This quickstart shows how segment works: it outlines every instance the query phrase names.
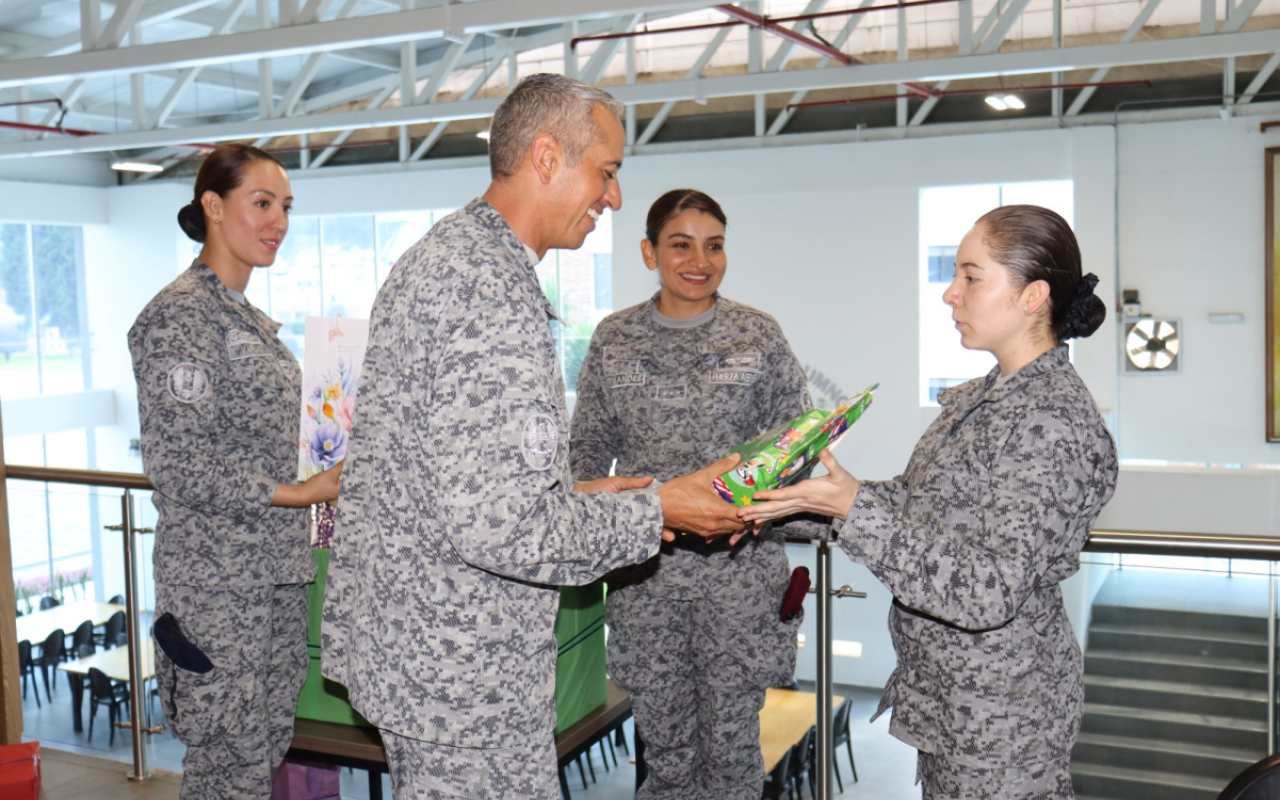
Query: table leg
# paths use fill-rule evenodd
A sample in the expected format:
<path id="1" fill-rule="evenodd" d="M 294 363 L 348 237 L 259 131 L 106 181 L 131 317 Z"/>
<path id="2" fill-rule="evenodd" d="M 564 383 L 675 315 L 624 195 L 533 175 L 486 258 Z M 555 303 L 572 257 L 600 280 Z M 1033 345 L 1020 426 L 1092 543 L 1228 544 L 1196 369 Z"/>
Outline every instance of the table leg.
<path id="1" fill-rule="evenodd" d="M 74 732 L 79 733 L 83 732 L 82 712 L 81 708 L 82 704 L 83 688 L 83 676 L 69 672 L 66 672 L 71 691 L 71 697 L 73 717 L 73 728 Z"/>
<path id="2" fill-rule="evenodd" d="M 382 800 L 382 773 L 372 769 L 368 771 L 369 789 L 369 796 L 370 800 Z"/>

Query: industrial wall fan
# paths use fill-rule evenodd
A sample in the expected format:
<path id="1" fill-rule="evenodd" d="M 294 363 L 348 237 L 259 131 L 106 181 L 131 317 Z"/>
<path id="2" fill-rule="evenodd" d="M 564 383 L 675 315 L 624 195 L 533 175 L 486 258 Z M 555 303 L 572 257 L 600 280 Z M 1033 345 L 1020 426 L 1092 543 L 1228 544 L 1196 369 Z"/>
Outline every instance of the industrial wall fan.
<path id="1" fill-rule="evenodd" d="M 1180 350 L 1179 321 L 1172 319 L 1157 319 L 1148 317 L 1126 321 L 1123 343 L 1126 372 L 1145 373 L 1173 373 L 1178 371 Z"/>

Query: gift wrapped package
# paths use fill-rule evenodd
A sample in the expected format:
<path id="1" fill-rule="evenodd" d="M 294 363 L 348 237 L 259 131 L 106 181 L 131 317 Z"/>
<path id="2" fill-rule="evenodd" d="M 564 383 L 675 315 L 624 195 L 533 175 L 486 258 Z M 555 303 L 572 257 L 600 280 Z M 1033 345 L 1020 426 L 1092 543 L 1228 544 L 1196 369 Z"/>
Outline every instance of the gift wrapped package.
<path id="1" fill-rule="evenodd" d="M 831 411 L 815 409 L 768 430 L 730 451 L 742 456 L 738 466 L 713 480 L 713 486 L 718 494 L 728 502 L 741 506 L 750 505 L 756 492 L 785 486 L 806 476 L 815 464 L 821 451 L 834 445 L 869 406 L 878 384 L 874 384 Z"/>

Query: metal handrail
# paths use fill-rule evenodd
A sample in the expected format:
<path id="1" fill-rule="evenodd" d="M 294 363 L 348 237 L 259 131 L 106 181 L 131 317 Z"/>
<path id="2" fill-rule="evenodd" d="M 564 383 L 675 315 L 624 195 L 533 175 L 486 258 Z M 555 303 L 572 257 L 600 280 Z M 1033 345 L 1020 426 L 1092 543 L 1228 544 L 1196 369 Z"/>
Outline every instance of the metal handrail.
<path id="1" fill-rule="evenodd" d="M 41 482 L 97 486 L 111 488 L 139 490 L 153 490 L 154 486 L 145 475 L 132 473 L 40 467 L 6 464 L 3 468 L 3 477 L 10 479 L 27 480 Z"/>
<path id="2" fill-rule="evenodd" d="M 1280 538 L 1268 536 L 1249 536 L 1176 532 L 1093 530 L 1084 547 L 1084 551 L 1112 553 L 1280 561 Z M 831 737 L 831 602 L 833 598 L 866 596 L 847 587 L 832 589 L 830 541 L 786 537 L 789 542 L 817 545 L 817 615 L 818 635 L 817 694 L 818 762 L 816 795 L 824 800 L 831 796 L 831 749 L 827 744 Z M 124 529 L 132 529 L 129 490 L 154 490 L 153 484 L 142 474 L 21 466 L 0 467 L 5 478 L 53 483 L 64 483 L 118 488 L 126 491 L 123 503 Z M 1273 565 L 1270 576 L 1272 609 L 1268 652 L 1269 694 L 1268 748 L 1273 750 L 1276 738 L 1275 717 L 1275 675 L 1276 671 L 1275 612 L 1276 573 Z M 135 724 L 133 733 L 135 742 L 135 769 L 130 778 L 143 780 L 150 775 L 142 756 L 140 725 Z M 131 652 L 130 673 L 135 679 L 138 654 Z M 135 692 L 134 719 L 139 721 L 141 714 Z M 127 603 L 132 607 L 134 599 L 132 590 Z M 136 644 L 139 639 L 131 633 L 130 640 Z"/>

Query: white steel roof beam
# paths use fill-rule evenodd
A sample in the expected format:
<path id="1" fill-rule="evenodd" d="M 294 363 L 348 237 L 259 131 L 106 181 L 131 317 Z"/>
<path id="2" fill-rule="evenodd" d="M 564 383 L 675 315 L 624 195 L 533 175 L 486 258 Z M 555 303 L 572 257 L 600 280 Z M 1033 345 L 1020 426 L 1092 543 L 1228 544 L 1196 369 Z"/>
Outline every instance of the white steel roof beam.
<path id="1" fill-rule="evenodd" d="M 1241 105 L 1250 103 L 1280 65 L 1280 51 L 1273 54 L 1259 71 L 1240 97 L 1236 100 L 1237 104 Z"/>
<path id="2" fill-rule="evenodd" d="M 797 91 L 885 85 L 951 79 L 969 79 L 1094 68 L 1103 65 L 1143 65 L 1275 53 L 1275 30 L 1263 30 L 1228 34 L 1051 49 L 834 67 L 825 69 L 716 77 L 611 87 L 610 92 L 624 104 L 649 103 Z M 0 144 L 0 158 L 6 158 L 154 147 L 193 142 L 221 141 L 259 136 L 276 136 L 492 116 L 499 102 L 497 98 L 313 115 L 302 117 L 193 126 L 179 130 L 151 131 Z"/>
<path id="3" fill-rule="evenodd" d="M 1239 5 L 1234 6 L 1228 5 L 1229 13 L 1224 25 L 1219 32 L 1224 33 L 1231 33 L 1238 32 L 1258 7 L 1262 0 L 1242 0 Z"/>
<path id="4" fill-rule="evenodd" d="M 857 14 L 850 17 L 832 43 L 836 49 L 841 48 L 867 15 Z M 791 107 L 784 107 L 775 119 L 766 132 L 765 136 L 775 136 L 780 133 L 794 116 L 795 110 Z M 808 94 L 807 90 L 798 90 L 789 99 L 788 106 L 802 103 Z M 829 57 L 823 57 L 817 63 L 814 69 L 824 69 L 830 66 L 834 60 Z M 865 8 L 877 1 L 876 0 L 863 0 L 859 8 Z"/>
<path id="5" fill-rule="evenodd" d="M 420 104 L 433 102 L 444 82 L 456 67 L 463 55 L 467 52 L 475 38 L 475 34 L 468 34 L 463 37 L 461 41 L 451 43 L 444 54 L 434 66 L 434 70 L 422 91 L 415 97 L 411 97 L 409 102 Z"/>
<path id="6" fill-rule="evenodd" d="M 6 60 L 19 60 L 66 54 L 82 48 L 82 38 L 83 29 L 46 40 L 40 40 L 27 36 L 28 41 L 21 50 L 10 55 Z M 221 0 L 162 0 L 147 4 L 138 16 L 141 23 L 163 22 L 223 1 Z"/>
<path id="7" fill-rule="evenodd" d="M 177 102 L 198 76 L 203 67 L 191 67 L 183 71 L 157 106 L 148 116 L 145 127 L 149 129 L 159 128 L 163 125 L 176 106 Z M 248 4 L 248 0 L 232 0 L 231 4 L 226 10 L 220 23 L 211 31 L 211 35 L 222 35 L 226 33 L 243 12 Z"/>
<path id="8" fill-rule="evenodd" d="M 1133 41 L 1145 26 L 1147 22 L 1160 4 L 1162 0 L 1148 0 L 1120 39 L 1121 43 Z M 1078 115 L 1096 91 L 1096 86 L 1087 86 L 1081 90 L 1067 110 L 1065 116 L 1071 117 Z M 1096 70 L 1087 83 L 1100 83 L 1105 79 L 1110 69 L 1108 65 Z"/>
<path id="9" fill-rule="evenodd" d="M 104 27 L 95 42 L 95 50 L 99 50 L 119 47 L 125 36 L 134 26 L 143 5 L 143 0 L 121 0 L 116 5 L 111 19 Z"/>
<path id="10" fill-rule="evenodd" d="M 408 161 L 419 161 L 430 151 L 444 134 L 450 124 L 450 120 L 443 120 L 436 125 L 410 155 Z M 471 100 L 485 84 L 500 65 L 505 58 L 515 59 L 514 55 L 494 57 L 486 68 L 463 94 L 459 101 L 466 101 Z"/>
<path id="11" fill-rule="evenodd" d="M 276 108 L 274 116 L 288 116 L 293 114 L 297 103 L 305 91 L 310 85 L 328 53 L 321 51 L 308 56 L 303 66 L 296 74 L 292 83 Z M 350 17 L 359 6 L 361 0 L 346 0 L 338 12 L 337 19 L 344 20 Z M 299 13 L 304 15 L 317 13 L 314 0 Z"/>
<path id="12" fill-rule="evenodd" d="M 307 113 L 312 113 L 348 103 L 375 94 L 391 82 L 399 81 L 399 75 L 377 78 L 310 98 L 301 104 L 300 108 Z M 562 34 L 557 28 L 541 33 L 506 39 L 502 43 L 502 48 L 514 48 L 515 52 L 529 51 L 556 44 L 562 41 Z M 463 69 L 483 64 L 487 58 L 483 50 L 472 50 L 459 60 L 457 68 Z M 608 32 L 613 23 L 597 21 L 580 27 L 580 35 L 592 35 Z M 516 62 L 508 62 L 513 68 Z"/>
<path id="13" fill-rule="evenodd" d="M 579 80 L 592 85 L 599 83 L 606 69 L 616 56 L 624 40 L 620 39 L 613 39 L 602 42 L 585 66 L 579 70 Z M 628 33 L 633 32 L 643 18 L 643 14 L 635 14 L 619 19 L 611 30 L 612 33 Z"/>
<path id="14" fill-rule="evenodd" d="M 731 32 L 732 28 L 726 27 L 718 30 L 715 35 L 686 75 L 686 80 L 700 81 L 702 72 L 716 51 L 723 43 Z M 677 101 L 673 99 L 665 100 L 663 105 L 651 120 L 637 140 L 637 145 L 643 145 L 650 141 L 665 122 Z M 696 91 L 688 98 L 679 98 L 684 99 L 706 100 Z"/>
<path id="15" fill-rule="evenodd" d="M 795 49 L 795 43 L 788 39 L 783 39 L 765 67 L 765 71 L 773 72 L 782 70 L 786 65 Z M 820 13 L 827 4 L 827 0 L 810 0 L 801 14 L 806 15 Z M 791 30 L 797 33 L 803 33 L 804 29 L 811 23 L 807 21 L 801 21 L 794 24 Z"/>
<path id="16" fill-rule="evenodd" d="M 80 0 L 80 26 L 79 37 L 82 50 L 87 51 L 95 49 L 96 40 L 101 27 L 101 7 L 100 0 Z"/>
<path id="17" fill-rule="evenodd" d="M 328 161 L 355 132 L 355 129 L 349 129 L 341 132 L 323 151 L 310 162 L 308 169 L 314 170 L 322 166 Z M 367 108 L 376 109 L 389 99 L 396 90 L 395 87 L 389 87 L 372 99 Z"/>
<path id="18" fill-rule="evenodd" d="M 702 3 L 653 0 L 542 0 L 535 4 L 522 0 L 485 0 L 478 2 L 324 22 L 199 39 L 145 45 L 116 53 L 80 53 L 57 57 L 0 63 L 0 88 L 65 80 L 79 76 L 112 75 L 169 68 L 179 68 L 270 57 L 290 56 L 439 37 L 449 29 L 471 32 L 546 24 L 581 17 L 613 17 L 623 13 L 636 13 L 652 8 L 697 7 Z"/>
<path id="19" fill-rule="evenodd" d="M 981 54 L 995 53 L 1007 37 L 1013 25 L 1026 9 L 1030 0 L 1018 0 L 1000 15 L 1001 5 L 997 3 L 984 20 L 979 32 L 990 31 L 984 36 L 978 36 L 980 43 L 977 52 Z M 926 99 L 917 110 L 910 122 L 910 126 L 918 126 L 923 123 L 942 98 L 940 94 Z M 951 80 L 944 80 L 935 85 L 938 90 L 944 91 L 950 86 Z"/>

